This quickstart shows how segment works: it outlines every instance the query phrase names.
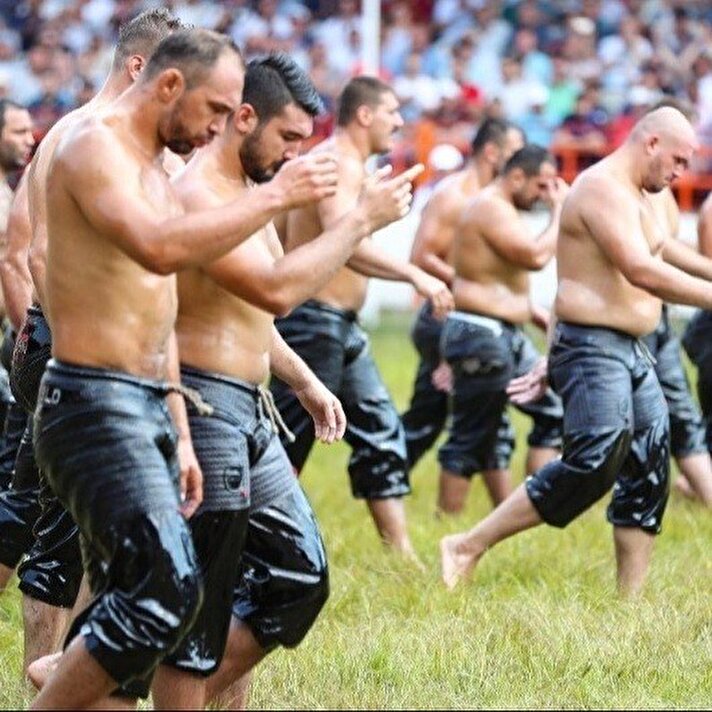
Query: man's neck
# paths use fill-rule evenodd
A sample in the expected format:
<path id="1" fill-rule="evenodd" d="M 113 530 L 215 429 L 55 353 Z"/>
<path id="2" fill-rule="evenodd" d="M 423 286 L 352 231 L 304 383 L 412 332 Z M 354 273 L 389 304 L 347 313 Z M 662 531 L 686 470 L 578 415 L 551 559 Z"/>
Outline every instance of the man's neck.
<path id="1" fill-rule="evenodd" d="M 337 127 L 334 132 L 334 139 L 338 146 L 342 149 L 365 162 L 372 153 L 368 138 L 366 134 L 356 127 Z"/>
<path id="2" fill-rule="evenodd" d="M 477 177 L 479 185 L 482 189 L 494 180 L 495 176 L 492 166 L 481 156 L 474 157 L 472 164 L 472 168 Z"/>
<path id="3" fill-rule="evenodd" d="M 105 105 L 117 98 L 132 85 L 131 81 L 121 74 L 112 72 L 107 78 L 102 86 L 95 96 L 90 101 L 95 105 Z"/>
<path id="4" fill-rule="evenodd" d="M 157 159 L 161 156 L 165 146 L 159 139 L 158 129 L 160 107 L 157 102 L 152 100 L 149 94 L 150 88 L 134 83 L 113 102 L 116 116 L 121 115 L 127 126 L 129 134 L 135 143 L 149 158 Z"/>
<path id="5" fill-rule="evenodd" d="M 233 139 L 228 138 L 226 133 L 223 136 L 216 139 L 205 149 L 207 157 L 211 160 L 217 172 L 225 179 L 231 182 L 235 182 L 244 184 L 248 181 L 239 154 L 240 145 Z"/>

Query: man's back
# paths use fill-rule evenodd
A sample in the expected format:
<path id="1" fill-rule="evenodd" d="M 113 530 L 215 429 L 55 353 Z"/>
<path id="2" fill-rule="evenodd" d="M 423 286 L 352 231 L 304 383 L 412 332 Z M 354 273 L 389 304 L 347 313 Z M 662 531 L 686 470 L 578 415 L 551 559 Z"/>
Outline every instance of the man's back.
<path id="1" fill-rule="evenodd" d="M 331 152 L 337 156 L 339 164 L 339 181 L 337 189 L 337 195 L 318 205 L 310 205 L 290 212 L 287 223 L 287 237 L 286 250 L 290 251 L 296 247 L 313 239 L 351 209 L 357 202 L 362 183 L 366 175 L 363 163 L 345 148 L 342 141 L 333 138 L 319 144 L 312 152 Z M 347 267 L 343 267 L 319 293 L 315 295 L 315 299 L 339 308 L 358 311 L 364 303 L 368 282 L 368 278 Z"/>
<path id="2" fill-rule="evenodd" d="M 512 224 L 521 221 L 514 206 L 505 199 L 495 184 L 482 190 L 470 203 L 461 221 L 453 248 L 453 262 L 456 274 L 453 290 L 457 308 L 498 317 L 514 323 L 526 322 L 530 317 L 528 268 L 508 258 L 490 238 L 501 228 L 502 222 Z"/>

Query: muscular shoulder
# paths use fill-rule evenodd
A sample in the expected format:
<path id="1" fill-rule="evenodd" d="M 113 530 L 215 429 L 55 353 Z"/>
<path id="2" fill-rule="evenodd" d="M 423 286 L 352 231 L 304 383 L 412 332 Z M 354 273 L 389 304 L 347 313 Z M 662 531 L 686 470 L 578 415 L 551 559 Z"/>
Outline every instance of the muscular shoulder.
<path id="1" fill-rule="evenodd" d="M 69 126 L 58 139 L 53 154 L 54 163 L 71 172 L 82 176 L 96 169 L 103 171 L 120 172 L 123 161 L 119 142 L 116 135 L 105 122 L 91 116 L 84 116 Z"/>
<path id="2" fill-rule="evenodd" d="M 573 216 L 580 216 L 587 222 L 605 215 L 606 217 L 617 216 L 622 219 L 626 219 L 637 213 L 639 201 L 629 187 L 613 173 L 595 166 L 581 173 L 573 183 L 564 203 L 562 215 L 562 221 Z"/>
<path id="3" fill-rule="evenodd" d="M 188 212 L 193 212 L 218 207 L 225 203 L 211 187 L 209 183 L 205 178 L 202 164 L 194 159 L 181 170 L 170 178 L 171 185 L 183 208 Z"/>
<path id="4" fill-rule="evenodd" d="M 505 199 L 492 188 L 485 188 L 467 202 L 462 213 L 461 225 L 466 225 L 478 226 L 501 225 L 503 221 L 518 220 L 518 213 L 513 204 Z"/>

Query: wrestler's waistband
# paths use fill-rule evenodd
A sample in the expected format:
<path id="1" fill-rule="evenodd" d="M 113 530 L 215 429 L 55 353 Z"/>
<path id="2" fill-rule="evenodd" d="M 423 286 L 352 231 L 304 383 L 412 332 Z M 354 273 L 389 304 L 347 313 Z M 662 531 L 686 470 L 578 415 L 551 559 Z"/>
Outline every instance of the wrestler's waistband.
<path id="1" fill-rule="evenodd" d="M 355 322 L 358 318 L 358 314 L 355 310 L 342 309 L 314 299 L 306 301 L 301 305 L 295 309 L 293 313 L 303 309 L 315 311 L 350 322 Z"/>
<path id="2" fill-rule="evenodd" d="M 245 380 L 224 375 L 185 365 L 181 365 L 181 380 L 187 385 L 199 391 L 204 398 L 216 407 L 229 412 L 236 410 L 244 410 L 246 406 L 254 405 L 259 398 L 259 390 L 257 385 Z"/>
<path id="3" fill-rule="evenodd" d="M 138 376 L 124 372 L 105 368 L 73 364 L 53 358 L 48 363 L 46 369 L 46 376 L 50 379 L 64 379 L 75 382 L 85 382 L 90 381 L 109 384 L 115 384 L 119 383 L 156 394 L 164 397 L 177 390 L 176 385 L 169 382 Z"/>
<path id="4" fill-rule="evenodd" d="M 273 431 L 277 434 L 281 430 L 290 441 L 294 441 L 294 436 L 284 422 L 274 402 L 271 392 L 262 386 L 237 378 L 211 372 L 189 366 L 181 366 L 181 377 L 185 385 L 199 393 L 203 399 L 211 404 L 223 417 L 227 415 L 230 420 L 235 420 L 241 414 L 253 416 L 260 420 L 269 420 Z"/>
<path id="5" fill-rule="evenodd" d="M 632 351 L 643 357 L 651 366 L 655 366 L 656 360 L 642 338 L 610 327 L 600 326 L 583 325 L 570 322 L 560 321 L 556 325 L 553 342 L 563 339 L 571 340 L 577 343 L 602 348 L 625 355 Z"/>
<path id="6" fill-rule="evenodd" d="M 513 331 L 517 329 L 517 325 L 502 319 L 494 317 L 478 314 L 480 313 L 458 310 L 454 310 L 448 314 L 448 319 L 470 323 L 479 326 L 488 330 L 495 336 L 500 336 L 504 330 Z"/>

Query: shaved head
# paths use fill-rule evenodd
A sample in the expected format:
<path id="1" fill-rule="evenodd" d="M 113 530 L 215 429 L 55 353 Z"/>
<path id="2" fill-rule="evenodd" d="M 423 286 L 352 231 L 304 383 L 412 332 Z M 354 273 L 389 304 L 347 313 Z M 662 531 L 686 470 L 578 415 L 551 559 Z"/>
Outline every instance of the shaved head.
<path id="1" fill-rule="evenodd" d="M 662 106 L 644 115 L 635 126 L 631 135 L 631 139 L 638 140 L 647 136 L 654 135 L 669 137 L 675 137 L 690 144 L 695 151 L 698 147 L 698 141 L 694 130 L 690 122 L 680 110 L 671 106 Z"/>
<path id="2" fill-rule="evenodd" d="M 682 112 L 672 106 L 663 106 L 644 115 L 635 126 L 627 141 L 628 147 L 635 151 L 641 162 L 643 187 L 648 192 L 659 192 L 667 187 L 688 168 L 692 157 L 699 147 L 699 143 L 692 125 Z"/>

